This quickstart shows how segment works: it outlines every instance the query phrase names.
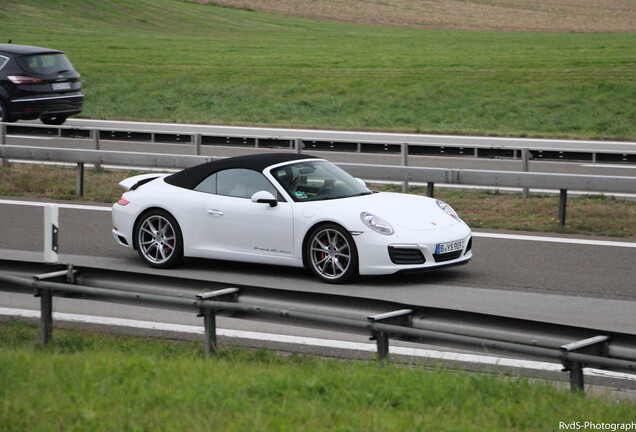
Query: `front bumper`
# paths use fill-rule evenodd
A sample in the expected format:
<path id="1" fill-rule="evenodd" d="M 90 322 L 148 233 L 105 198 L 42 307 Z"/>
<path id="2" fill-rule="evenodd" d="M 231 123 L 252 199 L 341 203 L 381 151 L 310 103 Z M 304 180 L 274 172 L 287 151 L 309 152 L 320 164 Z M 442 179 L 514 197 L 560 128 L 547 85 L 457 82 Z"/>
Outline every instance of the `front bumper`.
<path id="1" fill-rule="evenodd" d="M 361 275 L 376 275 L 400 273 L 410 273 L 431 270 L 449 266 L 465 264 L 472 258 L 472 233 L 466 225 L 465 228 L 455 230 L 451 233 L 442 231 L 436 232 L 419 233 L 408 237 L 408 241 L 402 241 L 404 236 L 398 238 L 385 236 L 371 232 L 365 232 L 354 237 L 358 251 L 359 261 L 359 271 Z M 436 254 L 436 248 L 438 244 L 457 240 L 463 240 L 463 249 L 458 251 L 444 254 Z"/>

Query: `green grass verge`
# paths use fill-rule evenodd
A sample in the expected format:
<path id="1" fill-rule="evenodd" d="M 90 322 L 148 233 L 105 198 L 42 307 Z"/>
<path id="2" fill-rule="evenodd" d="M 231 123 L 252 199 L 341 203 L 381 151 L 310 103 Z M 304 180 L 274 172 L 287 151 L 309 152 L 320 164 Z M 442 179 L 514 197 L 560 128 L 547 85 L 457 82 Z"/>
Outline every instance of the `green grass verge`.
<path id="1" fill-rule="evenodd" d="M 420 431 L 523 431 L 558 430 L 559 422 L 590 421 L 601 423 L 627 423 L 633 421 L 634 406 L 627 402 L 612 402 L 607 399 L 585 398 L 545 383 L 532 383 L 526 379 L 515 379 L 419 367 L 409 367 L 354 361 L 326 360 L 297 355 L 283 356 L 267 352 L 223 348 L 218 358 L 204 360 L 202 344 L 107 336 L 68 330 L 55 330 L 53 342 L 47 347 L 38 346 L 39 331 L 35 326 L 14 322 L 0 323 L 0 422 L 3 432 L 24 431 L 258 431 Z"/>
<path id="2" fill-rule="evenodd" d="M 611 34 L 471 32 L 388 27 L 316 21 L 176 0 L 0 0 L 0 38 L 20 43 L 64 49 L 82 75 L 86 96 L 84 117 L 202 123 L 298 126 L 325 128 L 529 136 L 636 139 L 636 33 Z"/>
<path id="3" fill-rule="evenodd" d="M 520 194 L 499 193 L 495 192 L 445 189 L 437 188 L 435 197 L 451 204 L 471 228 L 501 229 L 636 238 L 636 201 L 618 199 L 601 195 L 574 197 L 568 199 L 566 226 L 562 228 L 557 221 L 558 205 L 558 196 L 535 194 L 528 199 L 523 199 Z M 76 197 L 76 169 L 38 165 L 12 164 L 6 168 L 0 167 L 0 196 L 12 196 L 70 200 L 79 200 L 109 203 L 116 202 L 124 190 L 117 185 L 122 179 L 142 173 L 135 171 L 85 171 L 84 197 Z M 370 184 L 371 189 L 390 191 L 401 191 L 401 186 L 376 185 Z M 409 192 L 426 196 L 426 189 L 422 187 L 411 187 Z"/>

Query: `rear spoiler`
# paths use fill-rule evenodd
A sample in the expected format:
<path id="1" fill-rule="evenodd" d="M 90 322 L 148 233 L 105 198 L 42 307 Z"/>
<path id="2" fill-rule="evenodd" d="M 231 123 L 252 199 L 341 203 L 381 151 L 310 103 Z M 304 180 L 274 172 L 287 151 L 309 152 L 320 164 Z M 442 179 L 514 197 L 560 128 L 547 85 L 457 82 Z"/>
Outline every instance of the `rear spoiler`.
<path id="1" fill-rule="evenodd" d="M 131 177 L 125 179 L 118 184 L 127 190 L 134 190 L 138 188 L 138 187 L 142 185 L 158 178 L 162 178 L 171 174 L 169 173 L 156 173 L 152 174 L 144 174 Z"/>

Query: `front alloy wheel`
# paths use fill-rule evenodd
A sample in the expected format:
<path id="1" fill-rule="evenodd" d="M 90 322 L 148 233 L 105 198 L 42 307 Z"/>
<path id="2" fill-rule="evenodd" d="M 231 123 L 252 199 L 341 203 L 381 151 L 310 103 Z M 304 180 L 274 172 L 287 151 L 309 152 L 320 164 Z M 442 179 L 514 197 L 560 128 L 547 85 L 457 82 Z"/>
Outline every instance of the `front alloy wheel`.
<path id="1" fill-rule="evenodd" d="M 358 260 L 356 247 L 352 237 L 346 230 L 339 226 L 334 224 L 322 226 L 315 230 L 310 236 L 307 246 L 307 253 L 309 267 L 314 274 L 323 281 L 329 283 L 343 283 L 349 280 L 357 274 L 358 268 Z"/>
<path id="2" fill-rule="evenodd" d="M 144 261 L 151 266 L 157 268 L 167 268 L 172 267 L 182 260 L 183 246 L 180 230 L 174 218 L 167 212 L 160 210 L 154 210 L 143 216 L 137 228 L 137 244 L 138 252 Z"/>

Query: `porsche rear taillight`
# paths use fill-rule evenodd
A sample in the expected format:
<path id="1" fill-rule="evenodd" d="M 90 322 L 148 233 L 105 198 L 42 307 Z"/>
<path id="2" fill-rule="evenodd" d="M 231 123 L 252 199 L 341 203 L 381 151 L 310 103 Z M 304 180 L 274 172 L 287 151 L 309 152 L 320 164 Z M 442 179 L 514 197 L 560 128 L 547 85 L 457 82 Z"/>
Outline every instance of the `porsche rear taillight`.
<path id="1" fill-rule="evenodd" d="M 42 79 L 33 77 L 25 76 L 11 75 L 7 77 L 13 84 L 21 85 L 26 84 L 38 84 L 42 82 Z"/>
<path id="2" fill-rule="evenodd" d="M 131 202 L 127 200 L 122 196 L 118 202 L 117 203 L 118 205 L 125 206 L 129 204 Z"/>

